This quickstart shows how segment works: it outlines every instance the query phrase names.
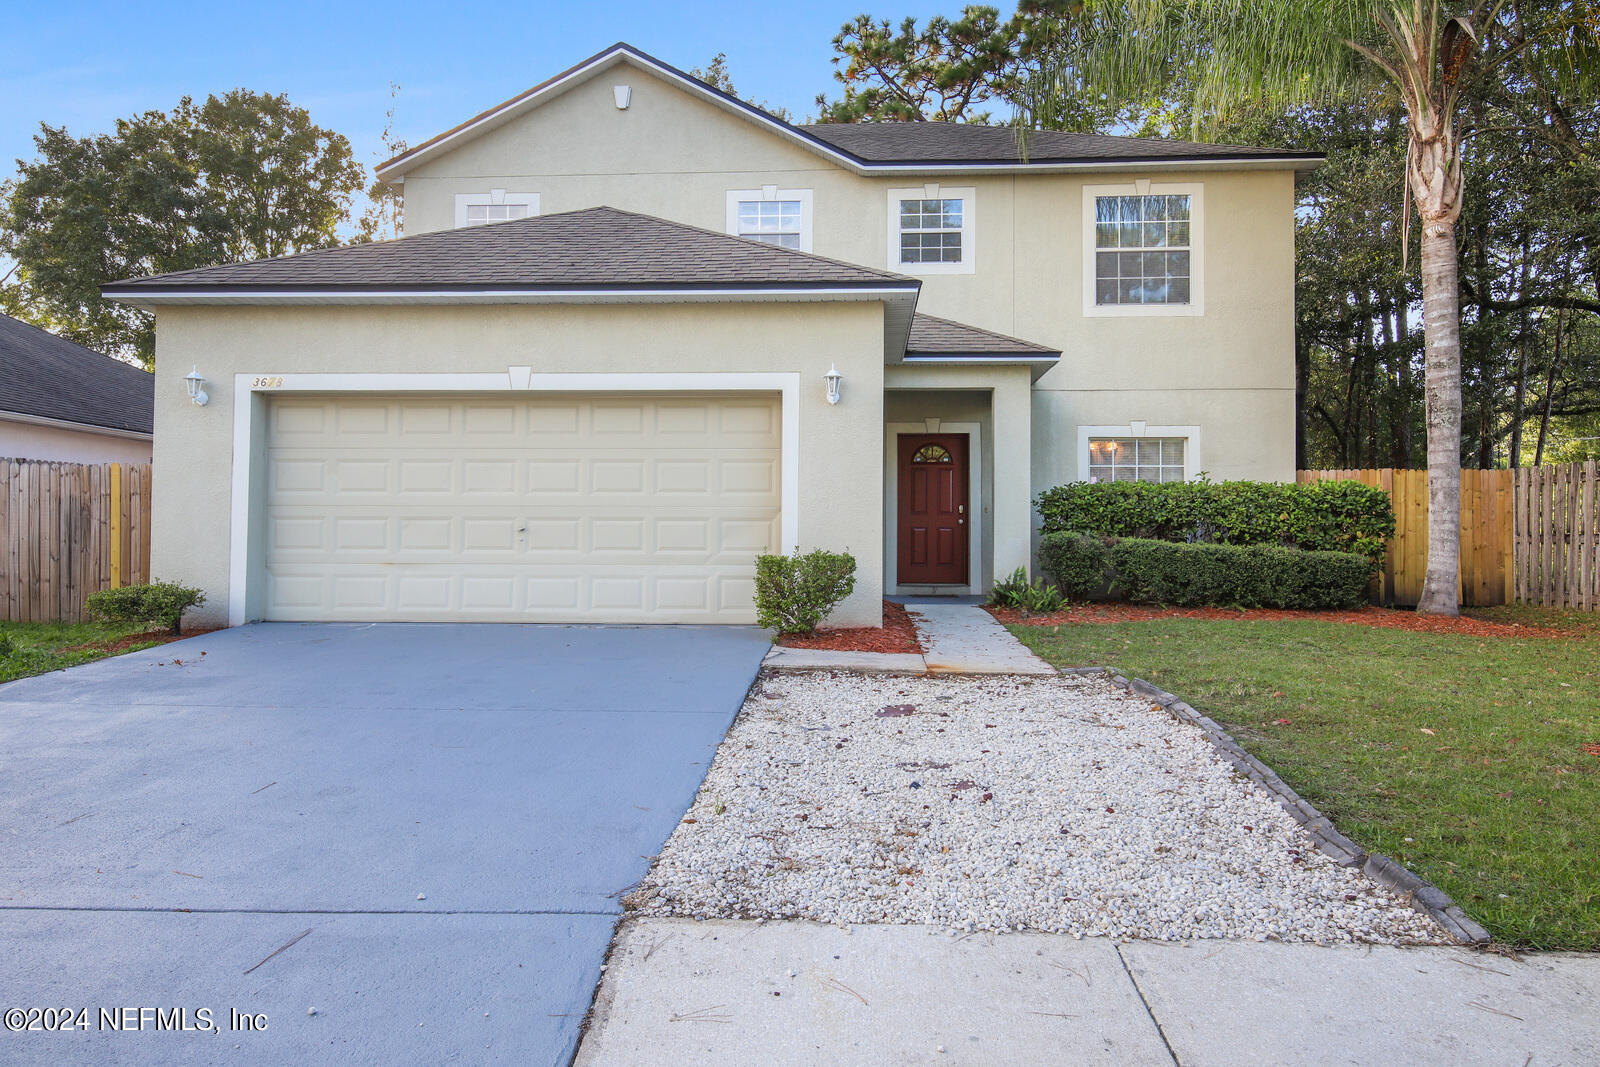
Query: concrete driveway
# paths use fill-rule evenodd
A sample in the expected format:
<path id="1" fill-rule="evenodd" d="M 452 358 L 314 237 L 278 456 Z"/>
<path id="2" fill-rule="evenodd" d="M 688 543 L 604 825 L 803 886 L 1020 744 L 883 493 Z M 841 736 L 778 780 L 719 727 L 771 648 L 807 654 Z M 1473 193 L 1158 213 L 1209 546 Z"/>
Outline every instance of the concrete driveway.
<path id="1" fill-rule="evenodd" d="M 100 1062 L 479 1061 L 562 1063 L 570 1056 L 616 920 L 619 891 L 637 881 L 690 802 L 769 645 L 755 628 L 256 624 L 0 687 L 0 1008 L 88 1009 L 69 1032 L 0 1033 L 0 1060 L 87 1059 Z"/>

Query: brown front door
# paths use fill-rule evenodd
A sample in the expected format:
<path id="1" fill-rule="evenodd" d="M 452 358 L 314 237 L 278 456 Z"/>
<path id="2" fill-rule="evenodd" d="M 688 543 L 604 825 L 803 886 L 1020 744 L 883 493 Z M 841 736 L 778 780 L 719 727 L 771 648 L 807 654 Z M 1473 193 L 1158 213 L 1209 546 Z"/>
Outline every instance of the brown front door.
<path id="1" fill-rule="evenodd" d="M 905 434 L 898 438 L 898 581 L 902 584 L 967 583 L 969 543 L 968 436 L 964 434 Z"/>

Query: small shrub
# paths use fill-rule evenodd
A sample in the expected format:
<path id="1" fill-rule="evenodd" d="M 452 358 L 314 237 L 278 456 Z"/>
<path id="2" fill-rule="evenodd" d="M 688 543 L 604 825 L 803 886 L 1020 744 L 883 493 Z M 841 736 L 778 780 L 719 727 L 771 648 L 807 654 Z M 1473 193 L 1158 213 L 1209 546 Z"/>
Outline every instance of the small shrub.
<path id="1" fill-rule="evenodd" d="M 104 621 L 135 623 L 155 623 L 169 628 L 174 635 L 180 632 L 181 621 L 184 611 L 205 603 L 205 594 L 197 589 L 170 582 L 157 582 L 146 585 L 129 586 L 98 591 L 87 596 L 86 607 L 93 616 Z"/>
<path id="2" fill-rule="evenodd" d="M 1065 604 L 1065 598 L 1059 588 L 1041 577 L 1028 584 L 1022 593 L 1020 607 L 1024 614 L 1046 614 L 1060 609 Z"/>
<path id="3" fill-rule="evenodd" d="M 15 650 L 15 646 L 9 635 L 4 634 L 0 634 L 0 658 L 4 658 L 10 656 Z"/>
<path id="4" fill-rule="evenodd" d="M 816 550 L 805 554 L 757 556 L 755 597 L 758 625 L 775 629 L 781 634 L 811 633 L 828 614 L 853 591 L 856 560 L 849 554 Z"/>
<path id="5" fill-rule="evenodd" d="M 1384 490 L 1352 481 L 1293 484 L 1242 481 L 1158 483 L 1154 482 L 1072 483 L 1045 490 L 1037 499 L 1044 534 L 1070 531 L 1112 537 L 1239 545 L 1272 545 L 1310 550 L 1352 552 L 1381 563 L 1396 524 L 1391 502 Z"/>
<path id="6" fill-rule="evenodd" d="M 1110 586 L 1110 561 L 1107 543 L 1103 538 L 1075 532 L 1059 532 L 1045 535 L 1041 540 L 1039 551 L 1040 569 L 1054 580 L 1066 596 L 1079 601 L 1105 596 Z"/>
<path id="7" fill-rule="evenodd" d="M 1025 569 L 1019 566 L 1008 578 L 995 581 L 992 585 L 989 600 L 990 605 L 999 607 L 1014 608 L 1020 607 L 1022 598 L 1029 585 Z"/>
<path id="8" fill-rule="evenodd" d="M 1373 566 L 1369 558 L 1349 553 L 1309 551 L 1273 546 L 1242 546 L 1207 544 L 1183 544 L 1143 539 L 1125 539 L 1111 544 L 1109 554 L 1117 598 L 1137 602 L 1190 606 L 1217 606 L 1316 609 L 1355 608 L 1364 603 Z"/>
<path id="9" fill-rule="evenodd" d="M 1065 599 L 1058 588 L 1043 578 L 1028 579 L 1024 568 L 1018 567 L 1008 578 L 995 582 L 991 589 L 989 603 L 994 606 L 1017 609 L 1027 614 L 1049 613 L 1059 609 L 1063 604 Z"/>

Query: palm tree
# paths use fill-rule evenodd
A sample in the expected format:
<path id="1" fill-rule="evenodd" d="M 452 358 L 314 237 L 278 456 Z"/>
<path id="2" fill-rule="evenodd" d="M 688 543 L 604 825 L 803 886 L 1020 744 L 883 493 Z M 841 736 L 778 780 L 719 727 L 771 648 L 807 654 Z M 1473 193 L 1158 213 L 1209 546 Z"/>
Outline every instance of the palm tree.
<path id="1" fill-rule="evenodd" d="M 1029 113 L 1018 117 L 1024 125 L 1048 116 L 1062 99 L 1092 85 L 1115 97 L 1140 97 L 1177 83 L 1190 89 L 1197 136 L 1206 120 L 1245 103 L 1299 106 L 1370 86 L 1375 77 L 1392 81 L 1405 110 L 1410 133 L 1406 183 L 1421 222 L 1421 261 L 1425 335 L 1425 402 L 1429 480 L 1429 559 L 1419 611 L 1455 615 L 1458 611 L 1461 416 L 1460 299 L 1457 271 L 1456 223 L 1462 208 L 1460 96 L 1463 82 L 1483 58 L 1479 27 L 1495 22 L 1501 3 L 1444 4 L 1434 0 L 1089 0 L 1075 9 L 1072 46 L 1044 58 L 1033 81 Z"/>

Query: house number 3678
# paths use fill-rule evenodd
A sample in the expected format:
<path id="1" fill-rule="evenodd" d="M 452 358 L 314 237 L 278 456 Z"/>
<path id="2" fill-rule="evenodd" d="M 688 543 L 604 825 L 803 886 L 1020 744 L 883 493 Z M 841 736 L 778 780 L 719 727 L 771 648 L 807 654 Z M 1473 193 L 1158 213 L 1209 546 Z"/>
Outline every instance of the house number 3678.
<path id="1" fill-rule="evenodd" d="M 284 382 L 283 376 L 257 376 L 252 379 L 252 388 L 274 388 L 281 387 Z"/>

